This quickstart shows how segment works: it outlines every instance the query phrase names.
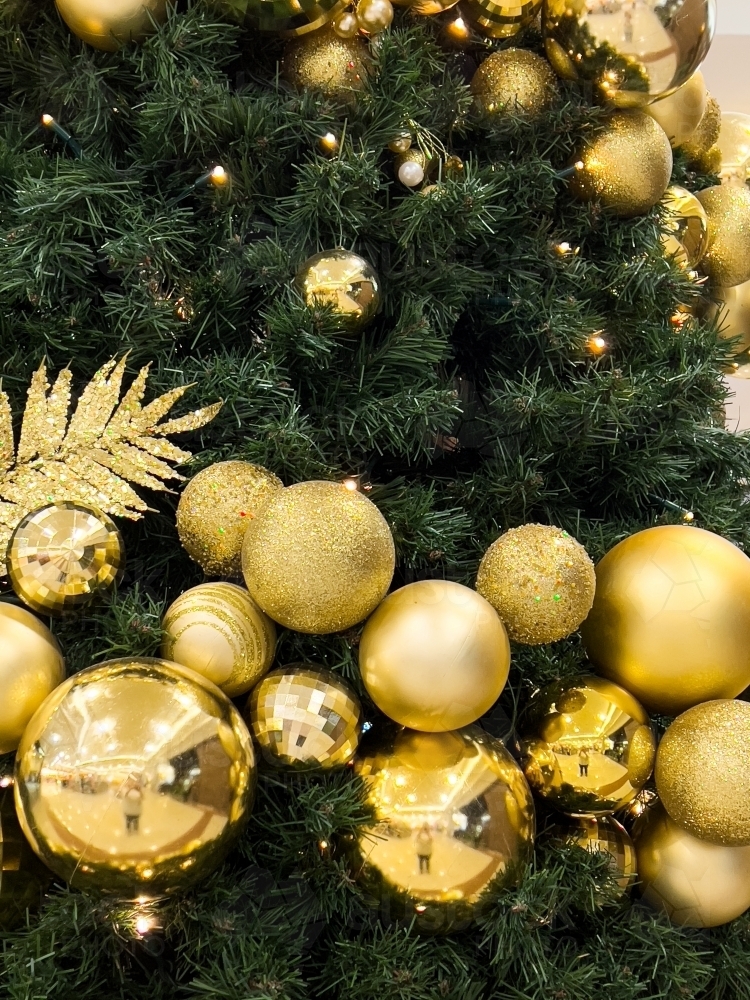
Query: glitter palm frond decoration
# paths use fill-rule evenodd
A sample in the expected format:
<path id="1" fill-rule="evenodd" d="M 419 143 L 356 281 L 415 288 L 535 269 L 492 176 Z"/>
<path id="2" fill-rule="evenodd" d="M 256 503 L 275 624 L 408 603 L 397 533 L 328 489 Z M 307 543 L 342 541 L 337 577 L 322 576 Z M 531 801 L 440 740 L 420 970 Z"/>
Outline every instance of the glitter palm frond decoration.
<path id="1" fill-rule="evenodd" d="M 137 519 L 150 509 L 130 484 L 166 492 L 166 481 L 184 479 L 168 463 L 182 464 L 192 456 L 169 441 L 168 436 L 194 430 L 213 420 L 221 407 L 220 402 L 160 423 L 190 386 L 174 388 L 143 407 L 142 403 L 150 366 L 144 367 L 120 399 L 127 358 L 110 360 L 99 370 L 81 394 L 69 420 L 72 374 L 68 368 L 61 371 L 50 389 L 44 361 L 32 377 L 17 450 L 14 445 L 11 408 L 7 394 L 0 390 L 0 555 L 5 552 L 9 538 L 21 518 L 34 509 L 52 502 L 76 501 L 93 506 L 109 514 Z M 0 576 L 5 572 L 0 559 Z"/>

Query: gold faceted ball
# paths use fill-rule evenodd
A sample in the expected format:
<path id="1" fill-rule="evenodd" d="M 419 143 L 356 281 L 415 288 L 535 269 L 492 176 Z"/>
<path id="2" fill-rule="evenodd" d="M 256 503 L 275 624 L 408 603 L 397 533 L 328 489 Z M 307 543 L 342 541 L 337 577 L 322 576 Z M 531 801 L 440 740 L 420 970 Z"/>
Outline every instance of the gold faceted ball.
<path id="1" fill-rule="evenodd" d="M 698 70 L 680 87 L 668 96 L 664 97 L 645 107 L 645 111 L 659 123 L 667 135 L 673 147 L 679 147 L 693 136 L 701 122 L 706 109 L 708 98 L 703 74 Z"/>
<path id="2" fill-rule="evenodd" d="M 201 584 L 183 593 L 173 602 L 164 615 L 161 653 L 164 658 L 190 668 L 214 683 L 230 698 L 247 693 L 268 671 L 274 656 L 276 640 L 275 624 L 257 607 L 244 588 L 225 582 Z"/>
<path id="3" fill-rule="evenodd" d="M 738 338 L 733 348 L 736 358 L 727 372 L 735 377 L 750 378 L 750 280 L 741 284 L 725 288 L 715 287 L 711 289 L 711 294 L 716 306 L 709 311 L 714 315 L 718 312 L 720 316 L 720 336 L 728 340 Z"/>
<path id="4" fill-rule="evenodd" d="M 721 163 L 719 171 L 722 183 L 735 183 L 744 184 L 750 177 L 750 115 L 737 112 L 726 112 L 721 114 L 721 124 L 717 143 L 721 158 Z"/>
<path id="5" fill-rule="evenodd" d="M 547 525 L 528 524 L 507 531 L 491 545 L 482 559 L 477 576 L 476 590 L 494 606 L 504 624 L 512 641 L 533 645 L 556 641 L 575 631 L 589 612 L 594 599 L 595 581 L 594 565 L 583 546 L 562 529 Z"/>
<path id="6" fill-rule="evenodd" d="M 0 725 L 0 754 L 15 751 L 29 721 L 47 696 L 65 679 L 64 660 L 58 642 L 48 628 L 31 613 L 3 600 L 0 604 Z"/>
<path id="7" fill-rule="evenodd" d="M 550 839 L 554 842 L 573 845 L 592 853 L 609 855 L 611 871 L 616 878 L 617 889 L 600 902 L 612 902 L 616 899 L 623 896 L 636 880 L 637 875 L 635 849 L 629 834 L 613 816 L 585 816 L 567 817 L 559 816 L 550 830 Z"/>
<path id="8" fill-rule="evenodd" d="M 296 484 L 277 493 L 248 528 L 243 546 L 242 561 L 243 574 L 251 597 L 274 621 L 300 632 L 324 634 L 344 630 L 363 620 L 375 609 L 387 592 L 395 569 L 395 546 L 387 523 L 376 506 L 361 493 L 348 489 L 343 483 L 314 481 Z"/>
<path id="9" fill-rule="evenodd" d="M 485 35 L 492 38 L 509 38 L 514 36 L 533 21 L 541 8 L 542 0 L 469 0 L 461 6 L 468 19 Z"/>
<path id="10" fill-rule="evenodd" d="M 521 770 L 500 742 L 473 725 L 453 732 L 426 733 L 377 727 L 363 739 L 355 765 L 367 788 L 367 803 L 374 813 L 374 824 L 363 829 L 352 849 L 353 872 L 369 896 L 379 903 L 388 920 L 414 921 L 419 930 L 430 933 L 460 930 L 482 911 L 487 889 L 513 885 L 532 854 L 535 822 L 532 797 Z"/>
<path id="11" fill-rule="evenodd" d="M 494 609 L 482 596 L 457 583 L 441 580 L 426 580 L 410 584 L 390 594 L 367 622 L 359 645 L 359 664 L 363 682 L 372 700 L 383 713 L 396 722 L 412 729 L 435 732 L 457 729 L 476 720 L 494 704 L 506 683 L 510 662 L 510 648 L 505 628 Z"/>
<path id="12" fill-rule="evenodd" d="M 320 92 L 327 97 L 345 101 L 354 100 L 357 91 L 364 89 L 371 65 L 366 41 L 359 37 L 343 38 L 329 26 L 289 41 L 285 48 L 281 65 L 282 76 L 299 91 L 307 89 Z"/>
<path id="13" fill-rule="evenodd" d="M 273 765 L 303 770 L 330 769 L 344 765 L 351 759 L 358 745 L 362 719 L 361 705 L 356 695 L 342 679 L 331 671 L 307 664 L 292 664 L 269 673 L 252 692 L 247 702 L 246 717 L 265 759 Z"/>
<path id="14" fill-rule="evenodd" d="M 350 251 L 338 249 L 315 254 L 303 263 L 296 276 L 296 284 L 307 307 L 311 309 L 322 308 L 330 309 L 336 321 L 339 333 L 346 334 L 356 334 L 371 322 L 379 310 L 381 301 L 380 280 L 375 270 L 364 258 Z"/>
<path id="15" fill-rule="evenodd" d="M 632 692 L 650 711 L 673 716 L 698 703 L 717 698 L 734 698 L 750 684 L 750 559 L 729 541 L 714 533 L 685 525 L 663 525 L 635 533 L 612 548 L 596 566 L 597 584 L 593 608 L 581 629 L 587 652 L 599 672 Z"/>
<path id="16" fill-rule="evenodd" d="M 708 219 L 708 248 L 700 266 L 714 283 L 721 286 L 735 286 L 750 280 L 750 189 L 743 185 L 720 185 L 701 190 L 697 196 L 704 208 Z"/>
<path id="17" fill-rule="evenodd" d="M 190 557 L 200 565 L 207 575 L 240 577 L 242 543 L 247 526 L 267 500 L 283 487 L 281 480 L 262 466 L 243 461 L 233 460 L 213 464 L 195 475 L 184 489 L 177 507 L 176 522 L 180 541 Z"/>
<path id="18" fill-rule="evenodd" d="M 656 910 L 665 913 L 675 925 L 694 927 L 715 927 L 736 919 L 750 906 L 750 847 L 724 847 L 696 839 L 671 820 L 663 806 L 659 802 L 648 809 L 636 824 L 633 835 L 636 852 L 640 888 L 643 900 Z"/>
<path id="19" fill-rule="evenodd" d="M 145 658 L 114 659 L 79 672 L 60 686 L 44 703 L 26 729 L 17 754 L 15 796 L 20 823 L 33 849 L 45 864 L 75 888 L 128 899 L 152 899 L 186 889 L 210 873 L 222 861 L 242 831 L 251 809 L 255 779 L 255 764 L 250 735 L 236 708 L 217 687 L 192 671 L 164 660 Z"/>
<path id="20" fill-rule="evenodd" d="M 268 0 L 247 0 L 243 5 L 245 9 L 245 20 L 249 26 L 261 31 L 277 33 L 290 38 L 318 30 L 346 9 L 346 0 Z"/>
<path id="21" fill-rule="evenodd" d="M 719 104 L 711 95 L 707 94 L 706 108 L 697 128 L 688 140 L 683 143 L 681 147 L 689 162 L 705 169 L 705 159 L 717 142 L 720 134 L 722 113 Z"/>
<path id="22" fill-rule="evenodd" d="M 96 48 L 108 51 L 115 51 L 129 41 L 141 41 L 154 31 L 154 23 L 160 23 L 166 20 L 167 0 L 56 0 L 57 10 L 72 32 L 83 41 Z"/>
<path id="23" fill-rule="evenodd" d="M 4 782 L 0 783 L 0 930 L 9 931 L 25 923 L 27 911 L 33 912 L 38 909 L 44 892 L 52 880 L 52 873 L 39 861 L 23 835 L 16 814 L 12 781 Z"/>
<path id="24" fill-rule="evenodd" d="M 681 186 L 673 185 L 668 188 L 663 200 L 665 208 L 664 231 L 662 235 L 662 243 L 665 254 L 686 270 L 693 270 L 702 259 L 708 246 L 708 220 L 703 206 L 696 196 Z"/>
<path id="25" fill-rule="evenodd" d="M 652 117 L 639 110 L 613 113 L 605 129 L 583 148 L 577 158 L 577 168 L 570 180 L 571 193 L 582 201 L 596 200 L 620 217 L 631 217 L 645 214 L 661 199 L 669 184 L 673 163 L 671 146 L 665 132 Z"/>
<path id="26" fill-rule="evenodd" d="M 558 95 L 557 81 L 547 61 L 534 53 L 524 49 L 511 48 L 491 53 L 481 64 L 474 74 L 470 85 L 477 107 L 489 114 L 534 116 L 553 108 Z"/>
<path id="27" fill-rule="evenodd" d="M 596 815 L 612 813 L 632 800 L 650 777 L 654 763 L 655 741 L 646 712 L 627 690 L 601 678 L 585 676 L 552 684 L 540 691 L 530 704 L 522 743 L 524 772 L 533 790 L 560 811 L 575 815 Z"/>

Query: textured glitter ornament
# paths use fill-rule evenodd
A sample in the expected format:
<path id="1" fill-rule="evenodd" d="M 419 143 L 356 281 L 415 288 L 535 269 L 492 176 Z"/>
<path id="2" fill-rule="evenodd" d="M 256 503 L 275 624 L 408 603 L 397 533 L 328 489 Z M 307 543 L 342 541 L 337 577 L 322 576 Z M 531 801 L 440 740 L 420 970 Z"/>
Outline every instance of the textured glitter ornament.
<path id="1" fill-rule="evenodd" d="M 646 106 L 645 111 L 659 123 L 667 135 L 673 147 L 679 147 L 693 136 L 701 122 L 707 106 L 707 93 L 703 76 L 700 71 L 696 71 L 687 81 L 672 94 Z"/>
<path id="2" fill-rule="evenodd" d="M 733 698 L 750 685 L 750 559 L 737 547 L 717 534 L 685 525 L 663 525 L 633 534 L 611 549 L 596 566 L 597 584 L 593 608 L 581 629 L 588 655 L 600 672 L 633 693 L 648 710 L 673 716 L 696 704 L 714 698 Z"/>
<path id="3" fill-rule="evenodd" d="M 661 199 L 669 183 L 673 164 L 671 147 L 666 134 L 653 118 L 641 111 L 614 113 L 603 131 L 581 149 L 577 162 L 580 166 L 571 177 L 570 188 L 574 196 L 584 201 L 596 200 L 620 217 L 631 217 L 645 214 Z"/>
<path id="4" fill-rule="evenodd" d="M 594 599 L 595 581 L 594 565 L 584 548 L 566 532 L 556 527 L 536 524 L 527 524 L 508 531 L 495 541 L 486 552 L 479 567 L 476 590 L 494 606 L 504 624 L 511 640 L 532 645 L 556 641 L 575 631 L 589 612 Z"/>
<path id="5" fill-rule="evenodd" d="M 343 12 L 347 5 L 347 0 L 244 0 L 244 20 L 249 27 L 265 32 L 272 32 L 288 37 L 294 37 L 318 30 Z M 232 13 L 232 0 L 227 0 L 223 5 Z"/>
<path id="6" fill-rule="evenodd" d="M 721 156 L 720 175 L 722 183 L 735 183 L 744 184 L 750 177 L 750 115 L 737 112 L 726 112 L 721 114 L 721 124 L 717 144 Z"/>
<path id="7" fill-rule="evenodd" d="M 296 284 L 308 308 L 324 308 L 329 310 L 336 321 L 337 331 L 343 334 L 356 334 L 369 324 L 378 312 L 381 298 L 380 281 L 375 270 L 364 258 L 350 251 L 339 249 L 314 254 L 303 263 L 296 276 Z"/>
<path id="8" fill-rule="evenodd" d="M 141 41 L 155 30 L 153 26 L 166 20 L 167 0 L 56 0 L 57 9 L 71 31 L 83 41 L 96 48 L 108 51 L 115 51 L 129 41 Z"/>
<path id="9" fill-rule="evenodd" d="M 700 266 L 715 284 L 726 287 L 742 284 L 750 279 L 750 189 L 744 185 L 719 185 L 700 191 L 697 196 L 706 211 L 708 222 L 708 248 Z"/>
<path id="10" fill-rule="evenodd" d="M 717 142 L 720 134 L 721 124 L 721 109 L 718 103 L 711 95 L 707 93 L 706 108 L 697 128 L 690 138 L 683 143 L 681 148 L 690 163 L 702 167 L 706 166 L 706 159 Z"/>
<path id="11" fill-rule="evenodd" d="M 665 254 L 685 269 L 691 270 L 696 267 L 705 254 L 708 244 L 708 222 L 705 210 L 696 196 L 681 186 L 673 185 L 668 188 L 663 201 L 665 208 L 664 231 L 662 235 L 662 243 Z"/>
<path id="12" fill-rule="evenodd" d="M 353 756 L 359 741 L 362 711 L 358 698 L 346 683 L 333 672 L 308 664 L 292 664 L 269 673 L 252 692 L 247 704 L 246 717 L 265 759 L 271 764 L 301 770 L 332 769 L 346 764 Z"/>
<path id="13" fill-rule="evenodd" d="M 4 786 L 0 784 L 0 930 L 6 931 L 14 929 L 25 922 L 27 911 L 33 912 L 39 908 L 42 896 L 52 879 L 52 873 L 39 861 L 23 835 L 16 815 L 12 782 Z"/>
<path id="14" fill-rule="evenodd" d="M 636 859 L 634 846 L 629 835 L 616 819 L 610 816 L 558 817 L 549 832 L 550 839 L 555 842 L 575 845 L 591 853 L 600 853 L 609 855 L 611 860 L 610 866 L 619 891 L 608 894 L 606 902 L 611 902 L 620 897 L 633 885 L 636 879 Z"/>
<path id="15" fill-rule="evenodd" d="M 735 360 L 728 368 L 728 373 L 738 378 L 750 378 L 750 281 L 729 288 L 713 287 L 710 291 L 715 304 L 709 311 L 711 319 L 720 313 L 720 336 L 726 340 L 738 338 L 732 349 L 735 355 Z"/>
<path id="16" fill-rule="evenodd" d="M 276 493 L 248 527 L 243 546 L 242 567 L 249 592 L 258 605 L 274 620 L 297 631 L 324 634 L 346 629 L 366 618 L 382 600 L 390 585 L 395 566 L 395 547 L 388 524 L 375 505 L 359 492 L 350 490 L 342 483 L 313 481 L 294 485 Z"/>
<path id="17" fill-rule="evenodd" d="M 541 8 L 542 0 L 465 0 L 462 9 L 475 27 L 483 34 L 492 38 L 509 38 L 514 36 L 533 21 Z"/>
<path id="18" fill-rule="evenodd" d="M 531 117 L 540 114 L 554 106 L 558 95 L 558 86 L 555 76 L 546 60 L 528 50 L 511 48 L 491 53 L 481 64 L 472 78 L 470 87 L 477 106 L 487 114 L 511 116 L 518 115 Z"/>
<path id="19" fill-rule="evenodd" d="M 255 780 L 255 766 L 250 734 L 235 707 L 216 687 L 192 671 L 164 660 L 125 658 L 106 662 L 77 673 L 46 700 L 26 730 L 17 754 L 15 794 L 20 823 L 35 852 L 52 870 L 76 888 L 131 899 L 149 899 L 184 890 L 206 876 L 222 861 L 243 829 L 250 812 Z"/>
<path id="20" fill-rule="evenodd" d="M 366 624 L 359 646 L 359 664 L 363 683 L 378 708 L 396 722 L 414 729 L 432 732 L 456 729 L 475 721 L 495 703 L 507 680 L 510 662 L 510 650 L 506 632 L 496 612 L 484 598 L 460 584 L 439 580 L 425 580 L 408 585 L 390 594 L 377 609 Z"/>
<path id="21" fill-rule="evenodd" d="M 254 603 L 245 589 L 230 583 L 219 582 L 202 584 L 183 593 L 173 602 L 164 615 L 161 653 L 164 658 L 190 668 L 214 683 L 228 696 L 233 698 L 249 691 L 268 671 L 274 656 L 276 641 L 276 626 Z"/>
<path id="22" fill-rule="evenodd" d="M 327 97 L 345 101 L 355 100 L 357 92 L 364 88 L 371 65 L 366 41 L 358 37 L 342 38 L 330 27 L 291 40 L 285 47 L 281 66 L 282 76 L 293 86 L 299 90 L 307 89 L 320 92 Z"/>
<path id="23" fill-rule="evenodd" d="M 240 576 L 242 543 L 247 525 L 266 501 L 283 486 L 281 480 L 263 467 L 242 461 L 228 461 L 213 464 L 200 472 L 185 486 L 177 508 L 176 523 L 181 543 L 188 553 L 203 569 L 206 574 L 214 576 Z"/>

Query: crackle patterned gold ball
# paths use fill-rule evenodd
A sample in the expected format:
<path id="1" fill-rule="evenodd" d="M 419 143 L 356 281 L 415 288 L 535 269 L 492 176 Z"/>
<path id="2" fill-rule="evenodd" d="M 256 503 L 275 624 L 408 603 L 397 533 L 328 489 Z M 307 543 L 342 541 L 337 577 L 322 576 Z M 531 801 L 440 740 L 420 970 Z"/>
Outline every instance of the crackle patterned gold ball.
<path id="1" fill-rule="evenodd" d="M 33 912 L 38 909 L 42 896 L 52 879 L 52 873 L 39 861 L 23 835 L 16 814 L 12 781 L 6 783 L 4 778 L 0 783 L 0 930 L 6 931 L 14 929 L 25 922 L 27 910 Z"/>
<path id="2" fill-rule="evenodd" d="M 166 18 L 167 0 L 56 0 L 57 10 L 72 32 L 83 41 L 96 48 L 107 51 L 115 51 L 130 41 L 141 41 L 154 31 L 154 23 L 163 22 Z"/>
<path id="3" fill-rule="evenodd" d="M 588 852 L 610 855 L 612 875 L 616 876 L 615 884 L 617 888 L 601 899 L 601 903 L 610 902 L 623 896 L 636 880 L 637 874 L 635 849 L 629 834 L 617 820 L 611 816 L 573 816 L 569 817 L 557 817 L 548 834 L 553 842 L 575 845 Z"/>
<path id="4" fill-rule="evenodd" d="M 706 108 L 698 126 L 693 134 L 680 147 L 691 165 L 698 166 L 708 172 L 711 165 L 711 154 L 719 138 L 721 127 L 721 109 L 715 98 L 707 93 Z"/>
<path id="5" fill-rule="evenodd" d="M 704 256 L 708 245 L 708 222 L 705 210 L 696 196 L 681 186 L 673 185 L 668 188 L 663 201 L 665 207 L 664 230 L 662 234 L 662 243 L 665 254 L 682 267 L 689 270 L 695 268 Z"/>
<path id="6" fill-rule="evenodd" d="M 338 331 L 343 334 L 356 334 L 371 322 L 380 308 L 381 296 L 380 280 L 374 268 L 364 258 L 349 250 L 337 249 L 318 253 L 307 259 L 300 268 L 296 276 L 296 284 L 308 308 L 328 308 L 335 319 Z"/>
<path id="7" fill-rule="evenodd" d="M 504 624 L 512 641 L 533 645 L 556 641 L 575 631 L 588 613 L 593 603 L 595 586 L 594 565 L 583 546 L 562 529 L 550 525 L 528 524 L 509 530 L 491 545 L 481 561 L 476 582 L 476 590 L 494 606 Z"/>
<path id="8" fill-rule="evenodd" d="M 679 147 L 693 136 L 701 122 L 707 106 L 707 93 L 704 79 L 701 71 L 696 71 L 680 88 L 670 95 L 646 106 L 645 110 L 662 126 L 673 147 Z"/>
<path id="9" fill-rule="evenodd" d="M 555 104 L 558 94 L 558 86 L 555 76 L 546 60 L 528 50 L 511 48 L 492 53 L 482 62 L 471 80 L 471 90 L 478 108 L 490 115 L 521 116 L 534 116 L 550 109 Z"/>
<path id="10" fill-rule="evenodd" d="M 702 190 L 696 195 L 706 211 L 708 222 L 708 248 L 701 262 L 701 268 L 715 284 L 723 287 L 738 285 L 750 280 L 750 189 L 745 185 L 726 185 L 722 184 Z"/>
<path id="11" fill-rule="evenodd" d="M 366 42 L 360 37 L 343 38 L 330 27 L 326 27 L 292 40 L 285 47 L 281 65 L 281 73 L 285 80 L 298 90 L 311 90 L 319 92 L 327 97 L 346 102 L 354 99 L 357 92 L 363 89 L 372 66 Z"/>
<path id="12" fill-rule="evenodd" d="M 533 21 L 541 8 L 542 0 L 465 0 L 462 6 L 462 11 L 470 22 L 484 35 L 493 38 L 509 38 L 514 36 Z"/>
<path id="13" fill-rule="evenodd" d="M 262 466 L 239 460 L 233 460 L 213 464 L 195 475 L 184 489 L 177 507 L 176 520 L 179 539 L 187 552 L 209 576 L 240 576 L 242 543 L 247 526 L 260 508 L 273 494 L 284 487 L 281 480 Z"/>

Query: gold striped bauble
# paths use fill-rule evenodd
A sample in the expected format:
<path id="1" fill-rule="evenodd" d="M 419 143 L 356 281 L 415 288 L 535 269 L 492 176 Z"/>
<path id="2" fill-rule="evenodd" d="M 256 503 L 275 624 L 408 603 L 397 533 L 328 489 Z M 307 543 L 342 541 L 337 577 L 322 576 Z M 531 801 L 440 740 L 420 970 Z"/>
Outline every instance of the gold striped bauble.
<path id="1" fill-rule="evenodd" d="M 515 35 L 534 20 L 542 5 L 542 0 L 467 0 L 462 7 L 468 17 L 484 35 L 494 38 L 509 38 Z"/>

